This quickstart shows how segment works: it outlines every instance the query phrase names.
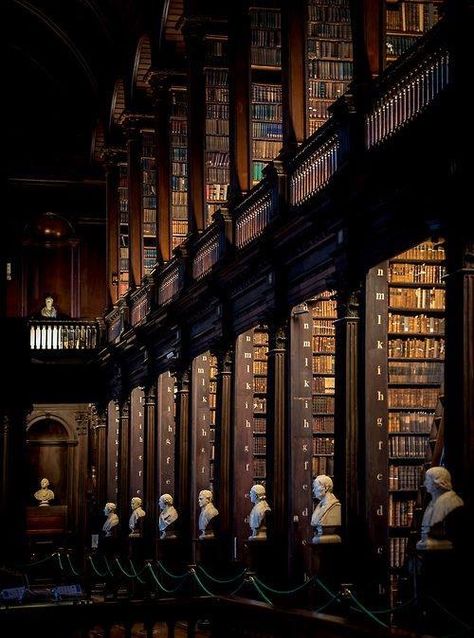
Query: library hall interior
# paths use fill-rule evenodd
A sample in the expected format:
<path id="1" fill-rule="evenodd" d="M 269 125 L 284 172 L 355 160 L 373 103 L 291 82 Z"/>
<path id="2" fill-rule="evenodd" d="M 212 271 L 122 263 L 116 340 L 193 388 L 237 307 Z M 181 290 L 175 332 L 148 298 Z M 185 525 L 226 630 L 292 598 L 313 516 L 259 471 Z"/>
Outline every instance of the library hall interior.
<path id="1" fill-rule="evenodd" d="M 471 212 L 473 117 L 467 94 L 473 71 L 474 1 L 465 0 L 6 0 L 7 78 L 7 180 L 0 248 L 0 345 L 5 368 L 0 385 L 0 635 L 39 638 L 464 638 L 474 633 L 472 605 L 474 446 L 474 217 Z"/>

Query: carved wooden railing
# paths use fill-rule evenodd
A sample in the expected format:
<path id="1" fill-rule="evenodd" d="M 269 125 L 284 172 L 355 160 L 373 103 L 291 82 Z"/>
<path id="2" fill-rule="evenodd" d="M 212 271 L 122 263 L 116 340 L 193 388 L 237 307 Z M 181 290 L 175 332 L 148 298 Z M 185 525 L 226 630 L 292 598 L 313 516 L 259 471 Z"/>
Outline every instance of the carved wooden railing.
<path id="1" fill-rule="evenodd" d="M 100 345 L 101 335 L 100 324 L 96 321 L 68 320 L 29 320 L 30 350 L 40 350 L 44 351 L 57 350 L 91 350 L 95 349 Z"/>
<path id="2" fill-rule="evenodd" d="M 290 164 L 289 177 L 289 198 L 291 207 L 296 207 L 305 203 L 327 185 L 330 179 L 338 169 L 338 163 L 339 139 L 334 126 L 334 120 L 330 120 L 313 135 L 300 149 Z"/>
<path id="3" fill-rule="evenodd" d="M 150 288 L 145 284 L 130 295 L 130 322 L 133 327 L 144 320 L 150 309 L 150 296 L 149 292 Z"/>
<path id="4" fill-rule="evenodd" d="M 158 302 L 160 306 L 165 305 L 170 302 L 173 298 L 177 296 L 183 285 L 184 279 L 184 265 L 182 261 L 175 258 L 164 267 L 164 270 L 161 274 L 160 281 L 158 285 Z"/>
<path id="5" fill-rule="evenodd" d="M 123 304 L 119 304 L 121 305 L 116 306 L 107 314 L 105 318 L 107 339 L 108 342 L 112 343 L 121 337 L 124 327 L 124 311 Z"/>
<path id="6" fill-rule="evenodd" d="M 192 266 L 192 274 L 194 279 L 200 279 L 206 275 L 213 267 L 217 263 L 222 259 L 226 250 L 227 246 L 232 240 L 232 220 L 225 209 L 221 209 L 215 216 L 214 222 L 204 231 L 195 244 L 195 251 Z"/>
<path id="7" fill-rule="evenodd" d="M 425 38 L 421 38 L 418 46 L 406 57 L 401 58 L 399 63 L 388 69 L 378 82 L 376 90 L 378 96 L 365 118 L 366 140 L 366 145 L 368 149 L 381 143 L 419 116 L 450 83 L 450 54 L 439 42 L 439 37 L 442 32 L 441 23 Z"/>
<path id="8" fill-rule="evenodd" d="M 261 234 L 270 222 L 274 215 L 275 205 L 275 190 L 272 186 L 269 179 L 266 178 L 260 182 L 236 208 L 234 213 L 235 225 L 235 242 L 238 249 L 248 244 Z"/>

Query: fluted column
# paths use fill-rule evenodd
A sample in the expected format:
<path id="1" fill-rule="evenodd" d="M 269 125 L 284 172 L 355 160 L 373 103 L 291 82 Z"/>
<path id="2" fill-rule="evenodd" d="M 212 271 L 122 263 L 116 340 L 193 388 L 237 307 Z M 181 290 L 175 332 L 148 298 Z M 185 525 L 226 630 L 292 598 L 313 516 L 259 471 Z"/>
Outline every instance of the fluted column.
<path id="1" fill-rule="evenodd" d="M 359 291 L 349 289 L 339 289 L 337 293 L 337 319 L 335 323 L 336 364 L 335 373 L 335 486 L 334 490 L 342 504 L 342 520 L 345 543 L 357 542 L 357 533 L 360 511 L 358 482 L 360 470 L 359 393 Z"/>
<path id="2" fill-rule="evenodd" d="M 191 521 L 195 513 L 193 505 L 190 501 L 191 479 L 191 473 L 195 470 L 191 466 L 191 443 L 190 420 L 190 369 L 186 368 L 177 372 L 176 377 L 177 382 L 176 405 L 176 486 L 175 490 L 176 498 L 176 506 L 180 513 L 179 524 L 182 538 L 190 540 L 192 526 Z"/>
<path id="3" fill-rule="evenodd" d="M 154 383 L 145 390 L 145 409 L 144 418 L 145 440 L 145 475 L 144 498 L 150 518 L 155 521 L 157 516 L 157 479 L 157 432 L 156 413 L 157 401 L 156 384 Z"/>
<path id="4" fill-rule="evenodd" d="M 231 412 L 232 408 L 232 378 L 233 352 L 229 349 L 217 350 L 217 393 L 216 416 L 216 433 L 215 448 L 216 452 L 215 493 L 215 499 L 219 506 L 221 532 L 225 543 L 230 539 L 232 518 L 231 499 L 231 458 L 232 450 L 231 446 L 232 428 Z"/>
<path id="5" fill-rule="evenodd" d="M 269 334 L 268 369 L 267 420 L 268 454 L 267 459 L 269 494 L 269 499 L 272 509 L 272 529 L 270 533 L 278 556 L 283 557 L 284 564 L 278 565 L 278 572 L 283 580 L 288 575 L 290 567 L 290 559 L 288 550 L 290 525 L 289 516 L 289 466 L 290 434 L 288 425 L 287 404 L 287 387 L 288 325 L 286 321 L 270 327 Z"/>
<path id="6" fill-rule="evenodd" d="M 120 405 L 120 418 L 119 451 L 118 496 L 119 512 L 122 522 L 124 525 L 130 513 L 130 479 L 129 467 L 130 447 L 130 405 L 128 399 Z"/>

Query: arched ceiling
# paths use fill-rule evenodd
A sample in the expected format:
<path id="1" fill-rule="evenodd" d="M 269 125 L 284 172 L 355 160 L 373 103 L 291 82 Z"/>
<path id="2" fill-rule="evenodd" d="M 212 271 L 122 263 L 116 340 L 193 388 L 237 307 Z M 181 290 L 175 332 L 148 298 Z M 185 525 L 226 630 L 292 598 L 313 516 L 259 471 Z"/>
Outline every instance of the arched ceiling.
<path id="1" fill-rule="evenodd" d="M 154 24 L 158 28 L 157 16 L 161 16 L 164 0 L 9 0 L 3 5 L 7 12 L 8 56 L 7 100 L 8 104 L 8 176 L 88 170 L 92 133 L 99 117 L 107 114 L 115 81 L 120 76 L 131 79 L 134 52 L 140 36 Z"/>

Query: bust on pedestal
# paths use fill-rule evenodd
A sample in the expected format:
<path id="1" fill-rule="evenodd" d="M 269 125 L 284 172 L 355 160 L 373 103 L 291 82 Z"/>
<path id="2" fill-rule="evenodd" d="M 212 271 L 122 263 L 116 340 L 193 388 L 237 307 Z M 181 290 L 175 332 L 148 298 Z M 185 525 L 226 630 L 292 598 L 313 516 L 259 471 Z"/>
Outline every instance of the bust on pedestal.
<path id="1" fill-rule="evenodd" d="M 266 540 L 267 538 L 266 513 L 272 511 L 266 500 L 266 491 L 264 485 L 257 484 L 252 487 L 250 491 L 250 499 L 254 506 L 251 511 L 249 517 L 249 522 L 252 532 L 248 539 L 250 541 L 257 541 Z"/>
<path id="2" fill-rule="evenodd" d="M 162 494 L 159 499 L 159 506 L 161 511 L 158 524 L 160 533 L 160 539 L 169 539 L 176 538 L 173 528 L 173 523 L 178 519 L 178 513 L 173 504 L 173 497 L 169 494 Z"/>
<path id="3" fill-rule="evenodd" d="M 131 500 L 132 513 L 129 520 L 129 527 L 130 531 L 129 536 L 131 538 L 142 538 L 143 534 L 143 526 L 144 520 L 146 513 L 141 507 L 142 503 L 142 499 L 138 497 L 133 497 Z"/>
<path id="4" fill-rule="evenodd" d="M 49 487 L 49 481 L 47 478 L 43 478 L 40 483 L 41 489 L 37 490 L 34 494 L 35 499 L 39 500 L 39 506 L 43 507 L 44 506 L 48 506 L 50 505 L 49 501 L 53 500 L 55 498 L 54 493 Z"/>
<path id="5" fill-rule="evenodd" d="M 423 515 L 421 530 L 421 538 L 416 545 L 417 550 L 451 550 L 453 546 L 451 535 L 453 531 L 449 529 L 449 520 L 448 515 L 464 505 L 463 500 L 452 490 L 451 475 L 445 467 L 437 466 L 426 470 L 424 485 L 427 491 L 431 495 L 431 499 Z"/>
<path id="6" fill-rule="evenodd" d="M 314 535 L 311 542 L 315 544 L 328 544 L 341 543 L 341 538 L 339 534 L 341 523 L 341 507 L 340 502 L 333 493 L 333 481 L 328 475 L 318 475 L 313 482 L 313 496 L 320 501 L 315 508 L 312 515 L 311 524 L 314 529 Z"/>
<path id="7" fill-rule="evenodd" d="M 212 502 L 213 495 L 210 490 L 201 490 L 199 494 L 198 501 L 201 508 L 198 525 L 200 533 L 199 538 L 201 540 L 211 539 L 215 537 L 214 529 L 215 523 L 215 518 L 219 513 Z"/>

